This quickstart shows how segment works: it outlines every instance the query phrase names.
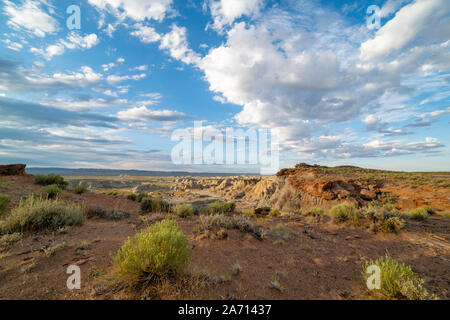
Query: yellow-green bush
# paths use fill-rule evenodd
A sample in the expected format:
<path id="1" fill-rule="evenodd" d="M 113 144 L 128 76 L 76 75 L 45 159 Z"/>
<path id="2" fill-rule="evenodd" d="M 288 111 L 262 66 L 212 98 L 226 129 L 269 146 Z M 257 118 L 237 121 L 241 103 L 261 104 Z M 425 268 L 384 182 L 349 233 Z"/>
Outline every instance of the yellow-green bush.
<path id="1" fill-rule="evenodd" d="M 48 229 L 53 230 L 57 230 L 63 227 L 68 226 L 80 225 L 84 223 L 85 219 L 82 208 L 78 206 L 68 205 L 58 200 L 53 200 L 32 197 L 21 201 L 18 207 L 12 209 L 11 213 L 0 225 L 0 233 L 4 234 L 18 232 L 43 230 Z"/>
<path id="2" fill-rule="evenodd" d="M 334 222 L 338 223 L 351 222 L 352 224 L 359 225 L 360 223 L 361 214 L 360 213 L 357 209 L 354 204 L 350 204 L 344 203 L 343 204 L 337 205 L 332 208 L 329 213 Z"/>
<path id="3" fill-rule="evenodd" d="M 422 300 L 433 299 L 437 298 L 433 295 L 429 294 L 427 290 L 423 288 L 423 280 L 418 277 L 413 271 L 410 266 L 406 266 L 405 264 L 400 264 L 395 260 L 387 256 L 374 261 L 370 261 L 365 264 L 362 274 L 366 282 L 370 275 L 366 273 L 369 266 L 375 265 L 379 267 L 381 272 L 381 289 L 378 291 L 388 298 L 395 299 Z"/>
<path id="4" fill-rule="evenodd" d="M 68 182 L 64 180 L 65 179 L 61 176 L 53 174 L 45 175 L 40 174 L 35 176 L 35 183 L 43 186 L 54 185 L 54 184 L 63 189 L 68 185 Z"/>
<path id="5" fill-rule="evenodd" d="M 47 198 L 51 199 L 55 199 L 62 191 L 62 189 L 55 184 L 54 185 L 50 185 L 44 188 L 43 191 L 45 194 Z"/>
<path id="6" fill-rule="evenodd" d="M 143 198 L 141 202 L 141 210 L 145 213 L 153 212 L 154 213 L 168 213 L 170 210 L 170 204 L 167 202 L 161 199 L 155 198 L 156 199 L 147 198 Z"/>
<path id="7" fill-rule="evenodd" d="M 236 208 L 236 204 L 232 202 L 222 203 L 224 202 L 215 201 L 217 202 L 212 203 L 208 205 L 207 210 L 209 214 L 219 214 L 230 213 L 234 212 Z"/>
<path id="8" fill-rule="evenodd" d="M 75 193 L 79 195 L 83 194 L 83 193 L 87 192 L 87 189 L 83 186 L 79 186 L 77 187 L 72 191 Z"/>
<path id="9" fill-rule="evenodd" d="M 8 196 L 0 194 L 0 216 L 4 215 L 7 211 L 9 204 L 10 201 Z"/>
<path id="10" fill-rule="evenodd" d="M 142 280 L 149 280 L 156 276 L 173 275 L 183 270 L 189 260 L 191 253 L 188 247 L 188 240 L 174 219 L 166 218 L 166 219 L 149 227 L 149 228 L 136 235 L 133 239 L 129 239 L 119 250 L 113 258 L 115 274 L 123 280 L 135 281 Z"/>
<path id="11" fill-rule="evenodd" d="M 413 209 L 408 211 L 407 214 L 407 216 L 411 219 L 415 220 L 422 221 L 427 219 L 429 215 L 428 211 L 425 208 L 421 207 L 419 208 Z"/>
<path id="12" fill-rule="evenodd" d="M 174 209 L 174 213 L 178 216 L 182 218 L 186 218 L 194 215 L 195 213 L 195 208 L 191 205 L 193 204 L 177 204 Z"/>

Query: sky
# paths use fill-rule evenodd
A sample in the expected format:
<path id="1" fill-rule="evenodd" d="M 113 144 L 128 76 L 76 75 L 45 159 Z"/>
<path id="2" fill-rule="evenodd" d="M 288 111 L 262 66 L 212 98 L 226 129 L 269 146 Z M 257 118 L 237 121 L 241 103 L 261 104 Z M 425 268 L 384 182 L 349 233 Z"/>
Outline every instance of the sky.
<path id="1" fill-rule="evenodd" d="M 373 168 L 412 171 L 450 171 L 450 0 L 329 1 L 283 0 L 20 0 L 0 0 L 0 163 L 24 163 L 33 167 L 98 168 L 215 172 L 254 172 L 255 165 L 212 164 L 176 165 L 170 156 L 177 143 L 171 138 L 176 129 L 192 130 L 195 121 L 202 121 L 203 126 L 221 131 L 227 128 L 270 129 L 277 133 L 280 144 L 280 167 L 289 167 L 301 162 L 329 165 L 354 165 Z M 373 5 L 378 6 L 379 26 L 366 24 L 375 16 L 366 10 Z M 79 8 L 80 26 L 76 25 L 77 11 L 69 10 L 74 5 Z"/>

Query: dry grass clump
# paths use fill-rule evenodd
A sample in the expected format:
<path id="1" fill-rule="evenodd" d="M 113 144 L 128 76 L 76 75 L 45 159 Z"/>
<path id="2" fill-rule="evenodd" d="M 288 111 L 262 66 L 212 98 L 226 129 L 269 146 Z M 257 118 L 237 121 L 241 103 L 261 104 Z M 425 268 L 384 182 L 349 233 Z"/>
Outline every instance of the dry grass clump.
<path id="1" fill-rule="evenodd" d="M 30 197 L 21 201 L 18 207 L 12 209 L 11 213 L 0 225 L 0 233 L 5 234 L 28 231 L 38 231 L 47 229 L 52 230 L 57 230 L 66 226 L 82 225 L 85 221 L 85 216 L 81 207 L 73 205 L 68 205 L 58 200 L 54 200 L 32 197 Z"/>
<path id="2" fill-rule="evenodd" d="M 114 268 L 114 272 L 117 277 L 122 280 L 135 282 L 144 280 L 148 281 L 158 277 L 169 276 L 174 276 L 183 271 L 190 257 L 191 253 L 188 247 L 188 240 L 174 219 L 169 217 L 164 220 L 155 224 L 135 235 L 134 239 L 129 239 L 119 250 L 113 258 Z"/>
<path id="3" fill-rule="evenodd" d="M 386 297 L 392 299 L 423 300 L 437 299 L 437 297 L 431 294 L 425 289 L 423 287 L 423 280 L 418 277 L 413 271 L 409 265 L 401 264 L 386 255 L 384 258 L 381 258 L 374 261 L 368 261 L 365 265 L 362 273 L 366 283 L 370 275 L 366 272 L 369 267 L 370 266 L 374 265 L 380 268 L 381 274 L 381 287 L 378 291 Z"/>

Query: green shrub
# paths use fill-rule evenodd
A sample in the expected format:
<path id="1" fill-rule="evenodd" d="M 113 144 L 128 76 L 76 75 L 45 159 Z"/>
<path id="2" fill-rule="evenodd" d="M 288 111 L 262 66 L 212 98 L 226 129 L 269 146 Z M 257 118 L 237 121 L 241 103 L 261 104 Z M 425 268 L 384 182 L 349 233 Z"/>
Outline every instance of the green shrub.
<path id="1" fill-rule="evenodd" d="M 401 264 L 387 256 L 383 258 L 378 259 L 375 261 L 370 261 L 365 264 L 363 272 L 363 276 L 366 282 L 370 274 L 365 273 L 369 266 L 375 265 L 379 267 L 381 272 L 381 287 L 379 291 L 385 296 L 389 298 L 396 299 L 421 300 L 433 299 L 436 298 L 428 293 L 423 287 L 423 281 L 412 271 L 411 267 Z"/>
<path id="2" fill-rule="evenodd" d="M 219 228 L 224 228 L 228 229 L 232 227 L 232 224 L 231 219 L 226 216 L 222 214 L 218 214 L 220 215 L 200 216 L 200 225 L 203 231 L 204 230 L 209 230 L 216 227 Z"/>
<path id="3" fill-rule="evenodd" d="M 195 208 L 191 205 L 193 204 L 179 204 L 175 206 L 174 211 L 175 214 L 182 218 L 186 218 L 194 215 L 195 213 Z"/>
<path id="4" fill-rule="evenodd" d="M 136 194 L 129 194 L 127 197 L 127 199 L 134 201 L 137 201 L 138 197 L 138 195 Z"/>
<path id="5" fill-rule="evenodd" d="M 242 215 L 248 217 L 254 217 L 255 215 L 255 211 L 253 210 L 250 210 L 243 212 Z"/>
<path id="6" fill-rule="evenodd" d="M 281 216 L 281 212 L 280 211 L 276 209 L 272 209 L 270 212 L 270 216 L 275 217 L 279 217 Z"/>
<path id="7" fill-rule="evenodd" d="M 10 201 L 8 196 L 0 194 L 0 216 L 6 214 L 9 204 Z"/>
<path id="8" fill-rule="evenodd" d="M 87 189 L 83 186 L 79 186 L 77 187 L 72 191 L 75 193 L 79 195 L 83 194 L 83 193 L 87 192 Z"/>
<path id="9" fill-rule="evenodd" d="M 153 212 L 154 213 L 168 213 L 170 210 L 170 204 L 167 202 L 161 199 L 156 198 L 154 199 L 148 198 L 144 198 L 141 203 L 141 208 L 142 212 L 147 213 Z"/>
<path id="10" fill-rule="evenodd" d="M 56 185 L 50 185 L 44 188 L 43 191 L 49 200 L 50 199 L 55 199 L 62 191 L 62 189 L 55 184 Z"/>
<path id="11" fill-rule="evenodd" d="M 405 224 L 404 220 L 397 217 L 390 217 L 383 221 L 378 228 L 378 231 L 385 233 L 397 233 L 403 228 Z"/>
<path id="12" fill-rule="evenodd" d="M 119 250 L 113 258 L 115 274 L 123 280 L 135 281 L 142 280 L 150 280 L 157 276 L 173 275 L 183 270 L 187 263 L 191 254 L 188 245 L 188 241 L 186 237 L 179 227 L 176 221 L 167 217 L 166 219 L 149 227 L 149 228 L 136 235 L 133 239 L 129 239 Z"/>
<path id="13" fill-rule="evenodd" d="M 420 208 L 418 208 L 410 210 L 407 212 L 407 216 L 411 219 L 415 220 L 422 221 L 427 219 L 429 215 L 428 211 L 422 207 Z"/>
<path id="14" fill-rule="evenodd" d="M 291 229 L 282 224 L 278 224 L 277 226 L 270 229 L 270 234 L 274 237 L 284 240 L 288 240 L 294 235 L 294 231 Z"/>
<path id="15" fill-rule="evenodd" d="M 339 223 L 350 222 L 355 225 L 359 225 L 361 216 L 359 211 L 357 209 L 354 204 L 350 204 L 345 203 L 338 205 L 337 205 L 332 208 L 329 213 L 335 223 Z"/>
<path id="16" fill-rule="evenodd" d="M 225 203 L 217 201 L 216 202 L 209 204 L 207 208 L 209 214 L 221 214 L 230 213 L 234 212 L 236 208 L 236 204 L 234 203 Z"/>
<path id="17" fill-rule="evenodd" d="M 41 185 L 45 186 L 52 185 L 56 185 L 61 188 L 64 189 L 68 184 L 68 182 L 64 180 L 65 179 L 61 176 L 53 174 L 48 174 L 50 175 L 36 175 L 35 178 L 35 183 Z"/>
<path id="18" fill-rule="evenodd" d="M 421 207 L 429 214 L 427 215 L 430 215 L 431 216 L 436 214 L 436 210 L 430 206 L 426 205 Z"/>
<path id="19" fill-rule="evenodd" d="M 54 200 L 31 197 L 27 199 L 21 201 L 18 207 L 12 209 L 11 214 L 4 220 L 0 226 L 0 232 L 4 234 L 9 233 L 29 231 L 38 231 L 47 229 L 56 230 L 66 226 L 82 225 L 86 220 L 81 207 L 67 205 L 59 200 Z"/>
<path id="20" fill-rule="evenodd" d="M 12 245 L 16 242 L 22 239 L 22 234 L 20 233 L 14 233 L 10 234 L 6 234 L 0 237 L 0 247 L 8 247 Z"/>
<path id="21" fill-rule="evenodd" d="M 326 215 L 323 209 L 315 207 L 314 207 L 309 210 L 303 211 L 302 210 L 302 215 L 317 223 L 322 221 L 325 220 Z"/>
<path id="22" fill-rule="evenodd" d="M 136 200 L 141 203 L 143 200 L 144 199 L 149 198 L 148 194 L 144 193 L 140 193 L 139 195 L 138 193 Z"/>
<path id="23" fill-rule="evenodd" d="M 379 232 L 388 233 L 397 233 L 405 226 L 405 221 L 399 217 L 397 213 L 388 212 L 383 208 L 369 207 L 363 211 L 365 218 L 371 221 L 370 230 L 375 233 Z"/>

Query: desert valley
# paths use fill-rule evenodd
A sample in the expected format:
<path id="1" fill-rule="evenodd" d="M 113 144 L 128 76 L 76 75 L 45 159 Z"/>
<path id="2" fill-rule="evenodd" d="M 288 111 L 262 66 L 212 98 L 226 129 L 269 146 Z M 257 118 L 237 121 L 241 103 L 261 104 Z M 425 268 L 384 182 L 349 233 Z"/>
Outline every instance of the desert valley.
<path id="1" fill-rule="evenodd" d="M 350 166 L 334 167 L 300 164 L 294 168 L 281 170 L 274 176 L 128 176 L 67 176 L 27 174 L 24 165 L 0 166 L 0 299 L 294 299 L 450 299 L 450 172 L 412 173 L 364 169 Z M 380 289 L 368 290 L 366 269 L 370 264 L 379 266 L 383 276 Z M 67 268 L 74 265 L 81 268 L 81 285 L 79 289 L 69 290 Z"/>

